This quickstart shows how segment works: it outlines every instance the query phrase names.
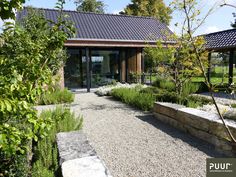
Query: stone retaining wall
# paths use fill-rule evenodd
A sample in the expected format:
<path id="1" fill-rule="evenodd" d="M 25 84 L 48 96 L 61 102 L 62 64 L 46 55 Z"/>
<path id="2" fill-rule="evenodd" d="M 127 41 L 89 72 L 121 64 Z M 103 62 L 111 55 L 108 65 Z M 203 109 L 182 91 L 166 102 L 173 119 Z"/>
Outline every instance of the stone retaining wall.
<path id="1" fill-rule="evenodd" d="M 65 177 L 111 177 L 111 176 L 107 168 L 100 158 L 97 155 L 94 149 L 89 143 L 86 136 L 81 132 L 79 131 L 75 131 L 73 132 L 58 133 L 57 136 L 57 143 L 58 147 L 60 164 L 62 172 L 62 176 Z"/>
<path id="2" fill-rule="evenodd" d="M 236 156 L 236 147 L 235 143 L 230 142 L 230 139 L 225 128 L 222 123 L 218 116 L 218 115 L 199 110 L 191 108 L 187 108 L 181 105 L 174 104 L 170 103 L 156 102 L 154 106 L 154 110 L 153 111 L 156 118 L 161 121 L 177 128 L 196 137 L 208 142 L 214 145 L 217 151 L 220 151 L 225 154 L 229 156 Z M 236 136 L 236 123 L 230 120 L 226 120 L 226 123 L 229 127 L 235 138 Z"/>

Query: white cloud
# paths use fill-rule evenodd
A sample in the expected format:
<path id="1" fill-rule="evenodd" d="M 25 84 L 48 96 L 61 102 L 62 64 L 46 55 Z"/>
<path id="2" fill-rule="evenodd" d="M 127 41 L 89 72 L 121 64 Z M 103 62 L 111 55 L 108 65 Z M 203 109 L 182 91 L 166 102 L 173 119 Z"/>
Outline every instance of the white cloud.
<path id="1" fill-rule="evenodd" d="M 115 10 L 111 13 L 114 14 L 119 14 L 119 12 L 123 11 L 121 10 Z"/>
<path id="2" fill-rule="evenodd" d="M 211 33 L 219 31 L 221 31 L 221 29 L 215 26 L 208 26 L 205 30 L 206 35 L 207 33 Z"/>

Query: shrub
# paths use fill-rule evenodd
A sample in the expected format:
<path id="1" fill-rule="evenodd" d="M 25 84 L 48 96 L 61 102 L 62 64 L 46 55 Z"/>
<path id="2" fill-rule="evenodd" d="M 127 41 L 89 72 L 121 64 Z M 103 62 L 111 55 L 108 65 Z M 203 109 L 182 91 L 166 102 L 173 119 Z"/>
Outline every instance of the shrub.
<path id="1" fill-rule="evenodd" d="M 67 89 L 59 90 L 61 89 L 56 89 L 56 90 L 51 92 L 47 92 L 41 96 L 40 101 L 39 99 L 39 104 L 42 105 L 57 104 L 66 103 L 70 103 L 74 101 L 74 94 L 70 91 Z"/>
<path id="2" fill-rule="evenodd" d="M 174 91 L 175 89 L 175 84 L 171 81 L 166 78 L 158 77 L 157 78 L 153 83 L 152 85 L 161 89 L 165 89 L 169 91 Z"/>
<path id="3" fill-rule="evenodd" d="M 76 118 L 74 114 L 71 113 L 69 109 L 60 107 L 58 107 L 53 111 L 50 110 L 42 112 L 40 116 L 41 119 L 51 119 L 52 121 L 52 125 L 48 130 L 46 138 L 40 139 L 39 140 L 33 150 L 34 152 L 33 162 L 32 173 L 32 177 L 45 176 L 50 177 L 57 176 L 60 174 L 56 174 L 59 172 L 58 167 L 58 154 L 56 142 L 56 134 L 59 132 L 64 132 L 69 131 L 78 130 L 81 128 L 83 119 L 81 118 Z"/>
<path id="4" fill-rule="evenodd" d="M 140 90 L 141 93 L 145 93 L 154 94 L 160 93 L 162 90 L 159 88 L 152 86 L 148 87 L 147 87 Z"/>
<path id="5" fill-rule="evenodd" d="M 209 90 L 205 82 L 194 82 L 192 83 L 197 83 L 199 86 L 198 90 L 195 92 L 198 93 L 208 92 Z"/>
<path id="6" fill-rule="evenodd" d="M 184 96 L 188 96 L 190 94 L 198 92 L 198 91 L 201 86 L 201 84 L 196 82 L 189 82 L 185 83 L 183 87 L 182 94 Z"/>
<path id="7" fill-rule="evenodd" d="M 155 97 L 151 94 L 147 93 L 141 93 L 138 91 L 134 89 L 123 88 L 119 88 L 117 89 L 113 89 L 111 95 L 116 99 L 128 104 L 136 107 L 142 110 L 147 111 L 151 110 L 155 101 Z"/>
<path id="8" fill-rule="evenodd" d="M 180 103 L 179 104 L 183 101 L 182 100 L 181 96 L 177 94 L 174 92 L 170 92 L 163 90 L 157 94 L 155 94 L 156 100 L 162 102 Z"/>

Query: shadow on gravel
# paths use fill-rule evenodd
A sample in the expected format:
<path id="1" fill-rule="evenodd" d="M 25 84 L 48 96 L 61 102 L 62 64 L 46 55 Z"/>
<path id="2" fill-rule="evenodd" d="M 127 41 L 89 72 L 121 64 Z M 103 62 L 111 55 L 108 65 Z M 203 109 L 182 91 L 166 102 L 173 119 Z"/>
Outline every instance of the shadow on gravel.
<path id="1" fill-rule="evenodd" d="M 226 156 L 214 150 L 214 146 L 197 138 L 183 132 L 173 127 L 158 120 L 151 114 L 146 114 L 148 115 L 140 116 L 135 116 L 138 118 L 152 125 L 158 129 L 166 133 L 174 138 L 176 138 L 180 139 L 185 142 L 194 147 L 205 153 L 209 156 L 214 157 L 226 157 Z"/>

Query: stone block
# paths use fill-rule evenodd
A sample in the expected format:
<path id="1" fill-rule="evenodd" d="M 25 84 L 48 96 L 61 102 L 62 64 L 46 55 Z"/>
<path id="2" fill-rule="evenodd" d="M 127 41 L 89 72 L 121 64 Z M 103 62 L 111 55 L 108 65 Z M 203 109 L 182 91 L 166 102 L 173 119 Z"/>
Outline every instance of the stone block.
<path id="1" fill-rule="evenodd" d="M 209 132 L 214 135 L 218 136 L 220 138 L 224 139 L 228 141 L 230 141 L 230 138 L 226 130 L 226 129 L 222 123 L 216 122 L 212 122 L 211 121 L 210 126 Z"/>
<path id="2" fill-rule="evenodd" d="M 89 143 L 86 136 L 81 132 L 79 131 L 74 131 L 72 132 L 58 133 L 56 138 L 57 138 L 58 151 L 59 151 L 60 164 L 61 164 L 65 161 L 71 160 L 83 157 L 93 156 L 97 154 L 96 153 L 95 151 Z"/>
<path id="3" fill-rule="evenodd" d="M 89 157 L 85 157 L 77 159 L 71 160 L 65 161 L 67 162 L 62 163 L 62 173 L 63 177 L 111 177 L 110 173 L 100 159 L 96 156 L 91 156 Z"/>
<path id="4" fill-rule="evenodd" d="M 177 118 L 176 116 L 178 109 L 186 107 L 181 105 L 170 103 L 160 102 L 156 102 L 154 105 L 154 109 L 153 107 L 154 112 L 158 112 L 157 113 L 165 115 L 171 117 L 175 119 Z"/>
<path id="5" fill-rule="evenodd" d="M 172 126 L 176 128 L 185 132 L 187 130 L 183 127 L 185 126 L 180 122 L 179 122 L 176 120 L 165 115 L 160 114 L 158 113 L 154 113 L 154 116 L 159 120 L 162 122 L 163 122 Z"/>

